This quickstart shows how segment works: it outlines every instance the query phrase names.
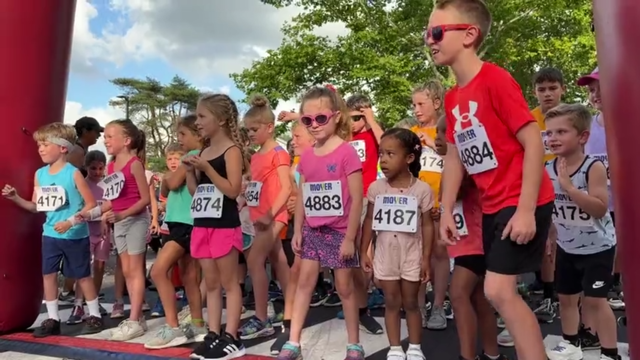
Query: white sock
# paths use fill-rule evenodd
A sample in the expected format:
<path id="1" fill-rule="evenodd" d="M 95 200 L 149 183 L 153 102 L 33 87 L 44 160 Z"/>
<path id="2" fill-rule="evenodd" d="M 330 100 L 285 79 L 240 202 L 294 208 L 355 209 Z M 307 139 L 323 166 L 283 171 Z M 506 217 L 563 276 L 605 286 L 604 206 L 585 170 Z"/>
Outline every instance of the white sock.
<path id="1" fill-rule="evenodd" d="M 76 306 L 80 306 L 82 307 L 84 302 L 82 298 L 78 299 L 77 297 L 74 302 L 75 307 Z"/>
<path id="2" fill-rule="evenodd" d="M 53 301 L 45 301 L 46 306 L 49 318 L 58 321 L 60 320 L 59 316 L 58 307 L 58 301 L 57 299 Z"/>
<path id="3" fill-rule="evenodd" d="M 419 344 L 409 344 L 408 349 L 416 349 L 421 350 L 421 345 Z"/>
<path id="4" fill-rule="evenodd" d="M 90 316 L 94 316 L 100 318 L 101 316 L 99 306 L 99 301 L 97 297 L 95 299 L 90 301 L 86 301 Z"/>

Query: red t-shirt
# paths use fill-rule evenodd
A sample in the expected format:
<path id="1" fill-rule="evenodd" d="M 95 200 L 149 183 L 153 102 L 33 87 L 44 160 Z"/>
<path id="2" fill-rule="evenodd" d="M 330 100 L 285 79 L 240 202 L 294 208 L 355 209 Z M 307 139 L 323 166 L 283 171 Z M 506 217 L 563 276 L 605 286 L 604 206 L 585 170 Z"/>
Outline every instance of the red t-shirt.
<path id="1" fill-rule="evenodd" d="M 372 130 L 371 129 L 355 134 L 353 134 L 351 145 L 355 148 L 362 163 L 363 173 L 363 182 L 364 196 L 366 197 L 370 185 L 377 180 L 377 168 L 379 156 L 379 145 Z"/>
<path id="2" fill-rule="evenodd" d="M 481 194 L 481 206 L 484 214 L 493 214 L 508 206 L 517 206 L 521 192 L 523 168 L 524 149 L 516 137 L 516 133 L 525 125 L 535 121 L 531 115 L 519 85 L 506 70 L 494 64 L 484 63 L 482 69 L 469 84 L 461 88 L 456 85 L 445 94 L 445 105 L 447 128 L 446 137 L 448 142 L 455 144 L 454 131 L 458 116 L 462 121 L 475 117 L 484 127 L 498 164 L 496 168 L 471 175 Z M 543 171 L 537 204 L 542 205 L 552 201 L 554 197 L 553 185 L 546 171 Z M 467 128 L 470 121 L 465 121 L 460 124 L 462 129 Z"/>

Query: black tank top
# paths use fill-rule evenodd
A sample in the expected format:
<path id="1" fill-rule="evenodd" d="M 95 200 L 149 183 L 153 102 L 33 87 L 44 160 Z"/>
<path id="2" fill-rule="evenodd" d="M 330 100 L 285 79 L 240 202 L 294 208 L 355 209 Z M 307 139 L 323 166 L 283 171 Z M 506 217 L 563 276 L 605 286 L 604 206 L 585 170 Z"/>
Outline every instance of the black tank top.
<path id="1" fill-rule="evenodd" d="M 215 228 L 235 228 L 241 226 L 237 201 L 228 197 L 223 194 L 223 204 L 221 218 L 194 218 L 194 227 Z M 226 165 L 225 156 L 226 152 L 234 146 L 230 146 L 223 154 L 218 157 L 208 161 L 208 162 L 217 173 L 223 178 L 227 179 Z M 212 184 L 212 181 L 208 178 L 204 172 L 201 172 L 198 181 L 198 185 L 207 184 Z"/>

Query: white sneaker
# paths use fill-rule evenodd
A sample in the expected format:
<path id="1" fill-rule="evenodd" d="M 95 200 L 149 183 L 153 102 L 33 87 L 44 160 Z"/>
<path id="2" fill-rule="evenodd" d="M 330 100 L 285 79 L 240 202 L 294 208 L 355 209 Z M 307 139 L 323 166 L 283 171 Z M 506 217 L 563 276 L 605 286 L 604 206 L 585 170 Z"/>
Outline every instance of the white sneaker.
<path id="1" fill-rule="evenodd" d="M 514 347 L 514 341 L 508 330 L 506 328 L 498 335 L 497 340 L 498 345 L 504 347 Z"/>
<path id="2" fill-rule="evenodd" d="M 180 311 L 177 315 L 179 323 L 181 324 L 186 323 L 190 323 L 192 319 L 189 305 L 185 305 Z"/>
<path id="3" fill-rule="evenodd" d="M 424 360 L 426 359 L 420 347 L 416 347 L 414 344 L 413 347 L 410 343 L 408 350 L 407 348 L 406 356 L 406 360 Z"/>
<path id="4" fill-rule="evenodd" d="M 405 360 L 406 356 L 404 352 L 400 346 L 400 349 L 399 349 L 392 348 L 388 351 L 386 360 Z"/>
<path id="5" fill-rule="evenodd" d="M 551 349 L 547 349 L 546 352 L 547 357 L 551 360 L 583 360 L 583 352 L 580 347 L 577 347 L 562 339 L 557 346 Z"/>
<path id="6" fill-rule="evenodd" d="M 159 328 L 159 329 L 154 335 L 144 346 L 147 349 L 162 349 L 166 348 L 175 347 L 188 343 L 188 340 L 184 333 L 178 328 L 172 328 L 168 325 L 165 324 Z"/>
<path id="7" fill-rule="evenodd" d="M 143 324 L 144 321 L 136 321 L 128 319 L 123 321 L 111 332 L 111 336 L 110 340 L 115 341 L 128 341 L 141 336 L 145 334 L 146 328 L 146 323 Z"/>

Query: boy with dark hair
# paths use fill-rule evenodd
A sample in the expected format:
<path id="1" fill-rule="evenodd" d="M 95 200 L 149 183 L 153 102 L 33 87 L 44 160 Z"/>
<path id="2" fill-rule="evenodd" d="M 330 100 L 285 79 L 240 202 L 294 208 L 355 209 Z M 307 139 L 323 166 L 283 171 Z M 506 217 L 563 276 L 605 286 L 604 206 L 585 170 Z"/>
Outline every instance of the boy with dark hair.
<path id="1" fill-rule="evenodd" d="M 485 3 L 479 0 L 439 0 L 431 15 L 425 37 L 435 63 L 450 66 L 458 83 L 445 96 L 445 112 L 447 123 L 446 138 L 451 151 L 446 154 L 443 177 L 446 181 L 442 190 L 440 231 L 442 240 L 454 245 L 459 238 L 452 212 L 465 171 L 471 176 L 480 193 L 480 201 L 483 213 L 483 240 L 486 258 L 485 294 L 504 320 L 514 339 L 519 359 L 544 359 L 546 355 L 540 328 L 532 311 L 515 290 L 518 275 L 539 270 L 544 253 L 553 207 L 554 191 L 549 177 L 542 167 L 544 149 L 539 128 L 531 115 L 519 85 L 507 71 L 493 64 L 483 62 L 476 53 L 491 26 L 491 15 Z"/>

